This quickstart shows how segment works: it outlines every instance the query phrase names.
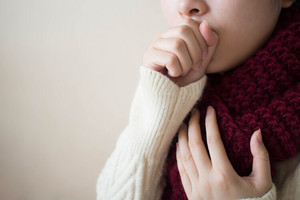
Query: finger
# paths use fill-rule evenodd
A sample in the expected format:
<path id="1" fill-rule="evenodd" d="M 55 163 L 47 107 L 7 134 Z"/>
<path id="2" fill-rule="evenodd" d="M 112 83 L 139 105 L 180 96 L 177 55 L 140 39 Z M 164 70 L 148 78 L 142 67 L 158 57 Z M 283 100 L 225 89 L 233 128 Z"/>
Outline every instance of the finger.
<path id="1" fill-rule="evenodd" d="M 210 106 L 208 106 L 205 123 L 206 124 L 207 140 L 208 147 L 212 163 L 213 168 L 217 168 L 227 170 L 232 170 L 232 167 L 230 162 L 228 158 L 221 138 L 220 135 L 217 122 L 215 110 Z"/>
<path id="2" fill-rule="evenodd" d="M 202 52 L 207 52 L 207 47 L 206 43 L 204 39 L 201 35 L 199 30 L 199 26 L 194 20 L 188 19 L 190 20 L 187 20 L 182 24 L 178 26 L 174 27 L 167 31 L 161 34 L 161 37 L 166 38 L 180 38 L 184 40 L 187 46 L 188 50 L 193 62 L 193 66 L 201 61 Z"/>
<path id="3" fill-rule="evenodd" d="M 202 64 L 204 67 L 208 65 L 211 60 L 212 57 L 215 51 L 216 47 L 218 43 L 219 38 L 217 34 L 214 32 L 212 30 L 208 24 L 206 20 L 205 20 L 200 24 L 199 29 L 201 34 L 205 40 L 207 45 L 207 54 L 205 55 L 203 55 L 202 62 Z"/>
<path id="4" fill-rule="evenodd" d="M 192 155 L 190 151 L 188 143 L 187 131 L 187 126 L 184 124 L 183 124 L 180 129 L 178 138 L 178 142 L 180 151 L 181 160 L 185 169 L 187 173 L 190 178 L 191 182 L 193 182 L 197 180 L 198 176 L 198 172 Z"/>
<path id="5" fill-rule="evenodd" d="M 199 28 L 200 32 L 203 37 L 205 41 L 207 46 L 209 47 L 216 46 L 218 41 L 218 36 L 215 34 L 214 33 L 210 27 L 207 21 L 205 20 L 200 24 Z"/>
<path id="6" fill-rule="evenodd" d="M 182 184 L 186 193 L 191 193 L 192 187 L 190 179 L 186 171 L 182 162 L 182 161 L 181 157 L 178 142 L 176 145 L 176 153 L 177 165 L 179 173 L 181 178 Z"/>
<path id="7" fill-rule="evenodd" d="M 194 35 L 197 41 L 199 46 L 200 46 L 201 54 L 200 54 L 202 59 L 203 54 L 206 54 L 207 52 L 207 44 L 204 37 L 201 34 L 199 28 L 199 23 L 189 18 L 187 19 L 186 19 L 182 25 L 184 25 L 190 27 L 193 32 Z"/>
<path id="8" fill-rule="evenodd" d="M 152 48 L 151 48 L 145 53 L 144 58 L 144 66 L 160 72 L 164 72 L 166 69 L 166 73 L 171 77 L 176 77 L 180 76 L 182 72 L 180 63 L 176 55 L 172 53 Z"/>
<path id="9" fill-rule="evenodd" d="M 263 143 L 261 132 L 262 131 L 259 130 L 255 131 L 251 138 L 250 145 L 251 152 L 253 156 L 253 167 L 252 172 L 250 176 L 253 177 L 257 184 L 261 187 L 269 187 L 265 189 L 267 189 L 271 188 L 272 184 L 271 172 L 270 165 L 269 155 L 267 150 Z"/>
<path id="10" fill-rule="evenodd" d="M 211 162 L 208 156 L 208 154 L 203 142 L 201 135 L 200 122 L 200 113 L 199 111 L 195 109 L 192 114 L 191 118 L 189 122 L 188 133 L 188 137 L 189 147 L 199 174 L 202 173 L 206 173 L 211 167 Z"/>
<path id="11" fill-rule="evenodd" d="M 179 38 L 159 38 L 154 42 L 153 47 L 156 49 L 165 51 L 170 52 L 176 55 L 180 63 L 182 74 L 180 75 L 184 75 L 189 72 L 191 68 L 193 63 L 186 45 L 185 41 Z"/>

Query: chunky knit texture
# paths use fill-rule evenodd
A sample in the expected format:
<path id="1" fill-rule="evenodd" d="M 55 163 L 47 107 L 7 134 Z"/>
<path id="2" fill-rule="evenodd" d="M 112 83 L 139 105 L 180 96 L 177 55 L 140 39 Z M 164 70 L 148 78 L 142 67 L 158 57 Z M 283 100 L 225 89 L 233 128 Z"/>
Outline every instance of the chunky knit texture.
<path id="1" fill-rule="evenodd" d="M 291 8 L 282 11 L 278 24 L 271 39 L 251 58 L 243 64 L 232 71 L 219 75 L 213 75 L 209 76 L 207 85 L 201 101 L 196 105 L 201 111 L 201 116 L 204 116 L 208 105 L 212 105 L 216 109 L 220 131 L 228 156 L 234 168 L 240 176 L 246 176 L 250 174 L 252 170 L 252 156 L 250 150 L 250 138 L 254 131 L 261 128 L 264 142 L 270 155 L 273 178 L 276 173 L 273 166 L 275 162 L 283 161 L 296 155 L 300 149 L 300 63 L 299 59 L 300 53 L 300 14 L 299 5 L 294 4 Z M 187 199 L 183 189 L 177 167 L 176 158 L 176 151 L 175 144 L 178 138 L 175 138 L 173 144 L 170 149 L 166 167 L 167 179 L 167 185 L 164 191 L 163 199 Z M 200 121 L 202 132 L 204 142 L 205 140 L 204 117 L 202 117 Z"/>

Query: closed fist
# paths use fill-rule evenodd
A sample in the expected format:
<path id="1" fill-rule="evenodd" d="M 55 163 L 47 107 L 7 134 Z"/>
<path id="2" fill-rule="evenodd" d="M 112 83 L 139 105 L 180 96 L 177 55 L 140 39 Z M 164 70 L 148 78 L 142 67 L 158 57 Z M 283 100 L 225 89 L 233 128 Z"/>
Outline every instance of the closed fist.
<path id="1" fill-rule="evenodd" d="M 185 86 L 202 78 L 213 55 L 218 42 L 218 37 L 216 33 L 212 31 L 207 22 L 203 21 L 200 25 L 195 21 L 191 19 L 187 19 L 183 24 L 169 29 L 157 35 L 148 49 L 145 54 L 143 64 L 144 66 L 160 72 L 168 76 L 173 81 L 180 86 Z"/>

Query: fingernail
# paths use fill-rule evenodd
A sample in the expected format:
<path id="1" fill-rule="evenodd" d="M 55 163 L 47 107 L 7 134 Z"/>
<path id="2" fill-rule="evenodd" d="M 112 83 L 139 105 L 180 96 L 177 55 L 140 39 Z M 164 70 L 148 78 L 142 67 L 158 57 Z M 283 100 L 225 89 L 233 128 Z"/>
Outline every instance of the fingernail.
<path id="1" fill-rule="evenodd" d="M 211 31 L 211 29 L 207 21 L 205 20 L 203 20 L 199 27 L 200 29 L 200 26 L 203 26 L 203 28 L 206 28 L 210 29 Z M 205 26 L 206 26 L 207 27 L 205 27 Z"/>
<path id="2" fill-rule="evenodd" d="M 256 131 L 257 139 L 259 143 L 262 143 L 263 142 L 262 138 L 261 129 L 260 129 Z"/>
<path id="3" fill-rule="evenodd" d="M 213 111 L 213 107 L 212 106 L 208 106 L 207 110 L 207 114 L 211 114 Z"/>
<path id="4" fill-rule="evenodd" d="M 205 20 L 203 20 L 202 23 L 203 23 L 208 27 L 210 28 L 207 21 Z"/>

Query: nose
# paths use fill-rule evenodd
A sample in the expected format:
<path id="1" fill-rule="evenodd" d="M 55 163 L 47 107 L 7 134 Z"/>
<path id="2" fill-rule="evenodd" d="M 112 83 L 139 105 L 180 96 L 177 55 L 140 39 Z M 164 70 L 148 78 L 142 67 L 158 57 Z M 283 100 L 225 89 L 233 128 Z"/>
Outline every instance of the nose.
<path id="1" fill-rule="evenodd" d="M 178 10 L 179 14 L 184 16 L 189 17 L 200 16 L 206 13 L 208 9 L 207 5 L 205 2 L 205 0 L 178 0 Z"/>

